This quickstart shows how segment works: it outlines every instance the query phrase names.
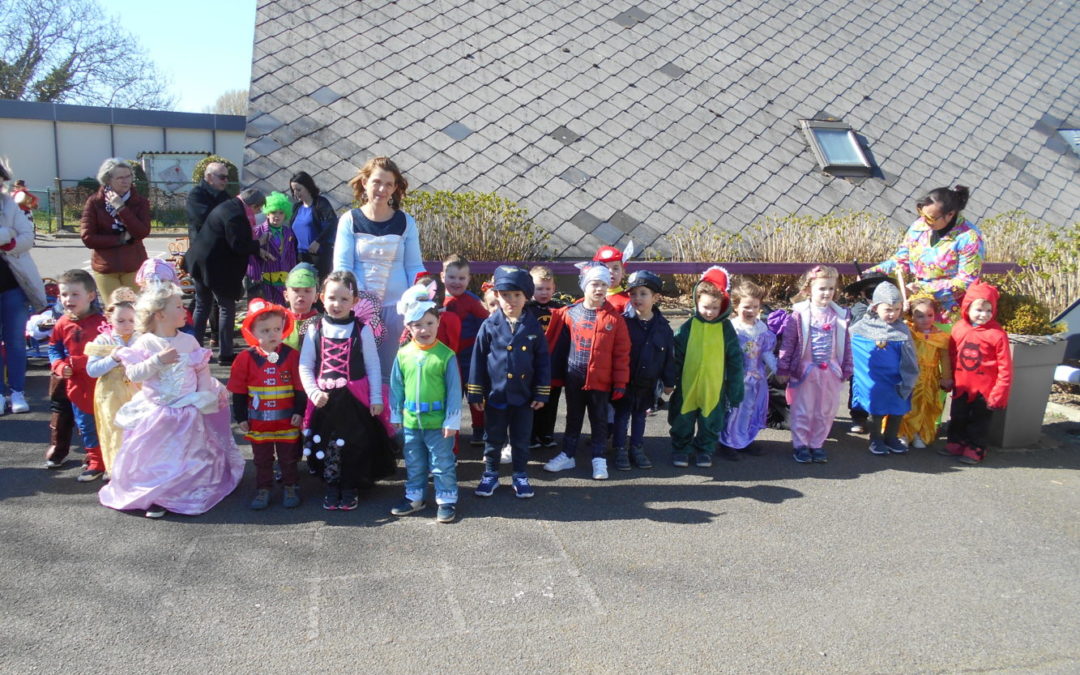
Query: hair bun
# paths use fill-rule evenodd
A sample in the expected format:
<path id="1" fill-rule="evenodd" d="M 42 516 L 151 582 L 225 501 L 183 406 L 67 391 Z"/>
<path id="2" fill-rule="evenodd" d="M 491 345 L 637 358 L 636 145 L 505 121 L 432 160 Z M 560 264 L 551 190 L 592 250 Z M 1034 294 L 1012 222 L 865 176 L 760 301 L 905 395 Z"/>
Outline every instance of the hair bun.
<path id="1" fill-rule="evenodd" d="M 970 190 L 968 187 L 960 185 L 956 185 L 953 190 L 957 202 L 958 210 L 963 210 L 968 202 L 970 194 Z"/>

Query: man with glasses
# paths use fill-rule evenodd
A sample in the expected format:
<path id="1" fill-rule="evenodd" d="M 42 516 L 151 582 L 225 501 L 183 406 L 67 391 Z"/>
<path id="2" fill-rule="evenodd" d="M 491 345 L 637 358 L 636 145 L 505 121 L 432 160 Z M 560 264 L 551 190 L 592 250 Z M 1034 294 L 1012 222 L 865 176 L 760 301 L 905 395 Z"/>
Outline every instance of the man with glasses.
<path id="1" fill-rule="evenodd" d="M 210 213 L 215 207 L 229 199 L 229 195 L 225 190 L 228 183 L 228 169 L 224 163 L 212 162 L 206 166 L 203 178 L 188 194 L 186 205 L 189 243 L 194 241 L 196 235 Z"/>

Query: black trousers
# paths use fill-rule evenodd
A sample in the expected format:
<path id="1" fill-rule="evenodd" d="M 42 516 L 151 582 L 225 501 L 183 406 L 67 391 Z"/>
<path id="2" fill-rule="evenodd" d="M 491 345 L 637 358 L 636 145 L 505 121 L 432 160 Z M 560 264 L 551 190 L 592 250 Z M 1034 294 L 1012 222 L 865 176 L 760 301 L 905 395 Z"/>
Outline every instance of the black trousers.
<path id="1" fill-rule="evenodd" d="M 988 441 L 986 441 L 992 414 L 985 399 L 980 393 L 973 400 L 969 402 L 966 395 L 954 396 L 951 404 L 947 438 L 948 442 L 961 443 L 977 448 L 985 450 Z"/>
<path id="2" fill-rule="evenodd" d="M 236 309 L 236 300 L 219 296 L 212 291 L 210 287 L 193 278 L 195 285 L 196 304 L 193 319 L 195 336 L 201 346 L 204 341 L 206 328 L 211 312 L 213 303 L 216 301 L 219 307 L 218 320 L 218 333 L 219 359 L 231 360 L 234 355 L 233 340 Z"/>

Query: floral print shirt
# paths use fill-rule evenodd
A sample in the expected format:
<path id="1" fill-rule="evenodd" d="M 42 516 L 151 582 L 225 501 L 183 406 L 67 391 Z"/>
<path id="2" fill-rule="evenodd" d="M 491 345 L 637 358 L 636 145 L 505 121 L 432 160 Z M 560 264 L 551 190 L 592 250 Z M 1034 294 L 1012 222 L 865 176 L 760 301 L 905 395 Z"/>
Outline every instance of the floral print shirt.
<path id="1" fill-rule="evenodd" d="M 918 290 L 934 294 L 939 308 L 938 321 L 952 323 L 959 318 L 959 306 L 966 288 L 980 278 L 982 266 L 986 253 L 985 243 L 979 230 L 971 223 L 958 216 L 957 223 L 935 244 L 930 243 L 933 231 L 921 218 L 915 221 L 906 232 L 901 246 L 891 258 L 871 268 L 866 272 L 879 272 L 893 277 L 899 267 L 904 273 L 906 283 L 917 282 Z"/>

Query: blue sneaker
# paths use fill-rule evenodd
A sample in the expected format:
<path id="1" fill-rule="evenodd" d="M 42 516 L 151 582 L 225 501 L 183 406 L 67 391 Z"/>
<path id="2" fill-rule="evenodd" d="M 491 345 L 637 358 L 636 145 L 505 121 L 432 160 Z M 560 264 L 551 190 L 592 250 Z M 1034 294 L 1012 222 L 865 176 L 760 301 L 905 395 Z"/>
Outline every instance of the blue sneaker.
<path id="1" fill-rule="evenodd" d="M 485 471 L 480 482 L 475 491 L 475 495 L 479 497 L 491 497 L 499 485 L 499 474 Z"/>
<path id="2" fill-rule="evenodd" d="M 512 484 L 516 498 L 532 498 L 535 494 L 535 490 L 531 485 L 527 476 L 523 474 L 517 474 L 512 477 Z"/>
<path id="3" fill-rule="evenodd" d="M 810 452 L 813 463 L 827 463 L 828 459 L 825 451 L 821 448 L 811 448 Z"/>
<path id="4" fill-rule="evenodd" d="M 888 446 L 883 441 L 877 440 L 871 440 L 869 447 L 870 452 L 875 455 L 888 455 L 890 451 Z"/>
<path id="5" fill-rule="evenodd" d="M 438 523 L 452 523 L 456 518 L 456 504 L 438 504 L 436 519 Z"/>
<path id="6" fill-rule="evenodd" d="M 688 453 L 673 453 L 671 461 L 673 466 L 678 467 L 689 467 L 689 457 Z"/>
<path id="7" fill-rule="evenodd" d="M 391 514 L 395 516 L 405 516 L 421 510 L 425 507 L 425 502 L 422 500 L 412 501 L 407 498 L 403 498 L 401 502 L 400 502 L 391 509 Z"/>
<path id="8" fill-rule="evenodd" d="M 805 447 L 798 447 L 794 449 L 793 456 L 796 462 L 803 463 L 810 463 L 812 460 L 811 454 L 809 449 Z"/>
<path id="9" fill-rule="evenodd" d="M 894 439 L 892 442 L 886 441 L 885 445 L 891 453 L 898 454 L 904 454 L 908 453 L 909 449 L 905 442 L 899 439 Z"/>

